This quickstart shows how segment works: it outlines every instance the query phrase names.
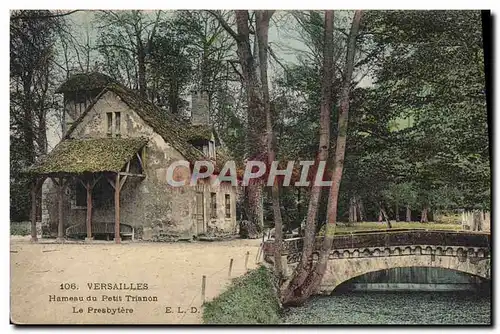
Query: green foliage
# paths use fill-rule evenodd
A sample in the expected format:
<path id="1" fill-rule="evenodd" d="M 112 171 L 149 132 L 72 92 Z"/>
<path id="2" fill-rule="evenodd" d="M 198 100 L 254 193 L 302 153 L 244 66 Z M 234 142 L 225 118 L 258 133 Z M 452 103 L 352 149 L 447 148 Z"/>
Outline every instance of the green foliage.
<path id="1" fill-rule="evenodd" d="M 397 131 L 398 142 L 395 146 L 400 153 L 405 165 L 404 170 L 405 179 L 413 182 L 419 193 L 417 197 L 420 205 L 431 205 L 435 208 L 446 207 L 488 207 L 490 183 L 487 119 L 484 90 L 484 71 L 480 11 L 390 11 L 386 12 L 369 12 L 366 25 L 367 33 L 374 32 L 374 40 L 384 51 L 377 61 L 376 85 L 383 90 L 390 107 L 397 114 L 414 119 L 410 127 Z"/>
<path id="2" fill-rule="evenodd" d="M 347 219 L 350 199 L 355 197 L 363 199 L 364 219 L 377 220 L 380 204 L 392 215 L 394 208 L 409 205 L 412 210 L 418 211 L 427 206 L 432 210 L 467 208 L 489 208 L 490 196 L 490 177 L 487 123 L 484 90 L 484 71 L 481 30 L 481 19 L 479 11 L 366 11 L 358 43 L 359 52 L 355 69 L 360 76 L 368 71 L 375 84 L 352 89 L 346 154 L 338 208 L 339 220 Z M 278 158 L 283 159 L 313 159 L 316 153 L 318 142 L 318 118 L 320 106 L 320 79 L 322 24 L 318 18 L 319 12 L 295 12 L 300 37 L 308 47 L 307 56 L 299 58 L 299 63 L 288 66 L 283 77 L 277 80 L 275 107 L 279 115 L 275 122 L 278 145 Z M 345 38 L 340 31 L 345 28 L 341 20 L 350 14 L 341 11 L 336 17 L 336 45 L 341 46 Z M 336 112 L 334 108 L 332 116 L 330 161 L 335 148 L 334 143 L 337 133 Z M 318 221 L 320 225 L 326 218 L 326 196 L 322 196 Z M 341 52 L 336 59 L 339 70 L 344 57 Z M 338 94 L 338 77 L 334 86 L 334 93 Z"/>
<path id="3" fill-rule="evenodd" d="M 462 217 L 460 213 L 446 212 L 441 212 L 443 213 L 435 214 L 434 217 L 434 221 L 438 224 L 458 224 L 462 221 Z"/>
<path id="4" fill-rule="evenodd" d="M 280 308 L 277 296 L 273 286 L 272 275 L 266 267 L 262 266 L 241 277 L 235 279 L 227 290 L 213 300 L 204 304 L 203 319 L 204 324 L 275 324 L 280 322 L 279 312 Z"/>
<path id="5" fill-rule="evenodd" d="M 418 222 L 396 222 L 394 221 L 390 224 L 394 227 L 390 230 L 407 229 L 449 230 L 462 230 L 462 225 L 458 223 L 460 219 L 457 220 L 455 215 L 446 215 L 448 216 L 439 215 L 439 220 L 434 223 L 423 224 Z M 336 225 L 335 229 L 335 233 L 339 233 L 339 234 L 359 231 L 363 231 L 386 230 L 388 225 L 384 222 L 361 222 L 347 225 Z M 323 226 L 317 234 L 319 236 L 324 236 L 325 228 Z"/>
<path id="6" fill-rule="evenodd" d="M 154 90 L 152 89 L 150 95 L 154 95 L 153 99 L 156 104 L 163 105 L 168 105 L 170 109 L 173 113 L 178 113 L 183 101 L 180 95 L 185 92 L 186 87 L 190 84 L 194 66 L 193 61 L 192 34 L 186 33 L 179 33 L 178 26 L 176 21 L 165 21 L 160 24 L 158 28 L 158 34 L 152 41 L 152 47 L 150 61 L 150 81 Z"/>
<path id="7" fill-rule="evenodd" d="M 10 235 L 15 236 L 26 236 L 31 234 L 31 227 L 30 222 L 11 222 L 10 227 Z"/>

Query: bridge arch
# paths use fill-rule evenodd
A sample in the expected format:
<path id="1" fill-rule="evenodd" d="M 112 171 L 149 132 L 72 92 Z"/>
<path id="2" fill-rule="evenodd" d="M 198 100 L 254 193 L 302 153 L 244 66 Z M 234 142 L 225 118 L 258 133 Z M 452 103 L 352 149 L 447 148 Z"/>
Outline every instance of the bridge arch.
<path id="1" fill-rule="evenodd" d="M 369 273 L 386 269 L 412 267 L 420 267 L 443 268 L 457 271 L 480 277 L 484 279 L 490 279 L 490 258 L 483 249 L 462 247 L 446 247 L 424 246 L 419 245 L 415 246 L 393 247 L 381 247 L 360 249 L 334 250 L 330 253 L 326 271 L 321 284 L 319 293 L 325 294 L 329 294 L 337 287 L 341 284 L 353 278 Z"/>
<path id="2" fill-rule="evenodd" d="M 453 269 L 434 267 L 426 267 L 412 266 L 410 267 L 399 267 L 377 270 L 353 277 L 339 284 L 332 292 L 342 292 L 361 289 L 367 289 L 382 290 L 387 289 L 391 290 L 394 288 L 403 290 L 408 289 L 429 289 L 447 291 L 458 289 L 469 289 L 474 288 L 480 290 L 487 289 L 488 280 L 485 278 Z"/>

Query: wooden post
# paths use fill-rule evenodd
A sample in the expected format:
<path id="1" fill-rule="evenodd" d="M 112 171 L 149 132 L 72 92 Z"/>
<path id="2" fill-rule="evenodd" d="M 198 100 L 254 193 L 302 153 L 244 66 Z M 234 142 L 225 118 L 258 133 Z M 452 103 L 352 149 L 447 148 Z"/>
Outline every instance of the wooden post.
<path id="1" fill-rule="evenodd" d="M 249 257 L 249 251 L 246 252 L 245 261 L 245 270 L 247 270 L 248 261 Z"/>
<path id="2" fill-rule="evenodd" d="M 64 187 L 65 186 L 63 178 L 59 178 L 58 191 L 58 216 L 59 220 L 58 225 L 58 235 L 56 240 L 59 242 L 63 242 L 64 240 L 64 224 L 63 209 Z"/>
<path id="3" fill-rule="evenodd" d="M 258 250 L 257 255 L 256 253 L 255 263 L 259 263 L 258 262 L 260 255 L 261 252 L 263 248 L 263 243 L 261 243 Z"/>
<path id="4" fill-rule="evenodd" d="M 233 264 L 233 258 L 231 258 L 230 261 L 228 275 L 228 277 L 231 277 L 231 273 Z"/>
<path id="5" fill-rule="evenodd" d="M 201 290 L 202 300 L 202 304 L 206 303 L 205 302 L 205 298 L 206 282 L 206 277 L 204 274 L 202 277 L 202 285 Z"/>
<path id="6" fill-rule="evenodd" d="M 115 187 L 115 243 L 119 244 L 120 242 L 120 187 L 120 175 L 118 172 L 116 176 Z"/>
<path id="7" fill-rule="evenodd" d="M 87 192 L 87 211 L 86 222 L 87 234 L 86 241 L 88 241 L 92 240 L 92 233 L 91 229 L 92 225 L 91 221 L 92 213 L 92 186 L 89 180 L 87 180 L 85 185 Z"/>
<path id="8" fill-rule="evenodd" d="M 37 204 L 36 200 L 37 186 L 38 180 L 35 180 L 34 184 L 31 190 L 31 240 L 32 242 L 36 242 L 38 241 L 36 227 L 36 212 Z"/>

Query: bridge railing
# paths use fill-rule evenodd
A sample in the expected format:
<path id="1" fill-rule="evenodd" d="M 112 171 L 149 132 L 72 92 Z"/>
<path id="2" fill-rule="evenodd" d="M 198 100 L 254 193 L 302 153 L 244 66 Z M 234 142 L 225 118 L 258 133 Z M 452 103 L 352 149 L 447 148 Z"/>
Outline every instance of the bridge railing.
<path id="1" fill-rule="evenodd" d="M 411 230 L 396 230 L 360 232 L 345 234 L 339 234 L 334 237 L 332 249 L 346 249 L 376 247 L 384 247 L 414 245 L 431 245 L 460 246 L 490 248 L 491 241 L 489 233 L 466 232 L 460 231 L 447 231 L 416 229 Z M 282 255 L 301 252 L 303 245 L 303 238 L 292 238 L 283 241 L 282 250 Z M 267 240 L 263 246 L 263 253 L 271 256 L 274 252 L 274 240 Z M 319 251 L 321 248 L 323 237 L 317 237 L 314 246 L 315 251 Z"/>

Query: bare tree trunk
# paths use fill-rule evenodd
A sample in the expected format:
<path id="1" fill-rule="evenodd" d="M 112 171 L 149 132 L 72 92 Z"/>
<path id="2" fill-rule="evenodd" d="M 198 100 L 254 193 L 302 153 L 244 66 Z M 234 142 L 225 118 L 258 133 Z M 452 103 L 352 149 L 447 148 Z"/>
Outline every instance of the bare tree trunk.
<path id="1" fill-rule="evenodd" d="M 262 153 L 267 152 L 266 113 L 264 99 L 262 95 L 261 82 L 259 82 L 255 59 L 258 55 L 253 55 L 250 42 L 249 15 L 248 10 L 235 10 L 237 31 L 235 32 L 231 27 L 217 11 L 209 11 L 219 22 L 224 29 L 234 38 L 237 44 L 237 52 L 242 71 L 242 83 L 246 90 L 247 104 L 248 109 L 247 114 L 246 156 L 248 160 L 257 159 Z M 246 193 L 247 197 L 245 201 L 246 206 L 245 210 L 250 221 L 254 226 L 261 229 L 263 225 L 262 190 L 262 183 L 256 182 L 247 186 Z"/>
<path id="2" fill-rule="evenodd" d="M 144 46 L 141 37 L 141 30 L 137 28 L 135 30 L 137 59 L 138 69 L 138 86 L 139 93 L 142 97 L 147 98 L 146 75 L 146 66 L 145 62 L 146 54 Z"/>
<path id="3" fill-rule="evenodd" d="M 361 197 L 358 197 L 357 206 L 357 207 L 359 214 L 359 219 L 362 223 L 364 221 L 364 217 L 363 210 L 364 212 L 363 205 Z"/>
<path id="4" fill-rule="evenodd" d="M 421 223 L 428 223 L 428 208 L 429 207 L 425 206 L 422 211 L 421 216 Z"/>
<path id="5" fill-rule="evenodd" d="M 473 213 L 473 223 L 474 231 L 482 231 L 482 226 L 483 216 L 481 212 L 482 211 L 476 210 Z"/>
<path id="6" fill-rule="evenodd" d="M 400 218 L 399 220 L 399 205 L 400 204 L 396 203 L 395 208 L 395 218 L 396 222 L 399 222 Z"/>
<path id="7" fill-rule="evenodd" d="M 358 221 L 357 216 L 357 203 L 356 196 L 354 196 L 353 199 L 353 222 L 357 222 Z"/>
<path id="8" fill-rule="evenodd" d="M 409 205 L 407 205 L 406 208 L 406 222 L 411 222 L 411 210 Z"/>
<path id="9" fill-rule="evenodd" d="M 263 100 L 266 117 L 266 130 L 267 142 L 268 164 L 270 167 L 275 159 L 274 140 L 274 135 L 272 121 L 268 83 L 267 66 L 268 39 L 269 21 L 274 11 L 256 11 L 256 33 L 258 44 L 259 65 Z M 275 245 L 274 252 L 275 272 L 278 277 L 282 277 L 281 248 L 283 237 L 283 225 L 280 207 L 279 190 L 279 185 L 275 179 L 271 190 L 272 200 L 273 214 L 275 226 Z"/>
<path id="10" fill-rule="evenodd" d="M 320 113 L 319 148 L 316 161 L 326 161 L 328 158 L 328 151 L 330 139 L 330 115 L 332 104 L 332 85 L 334 76 L 333 51 L 333 21 L 334 13 L 330 10 L 325 11 L 325 26 L 323 60 L 322 97 Z M 284 304 L 298 302 L 302 302 L 303 296 L 301 288 L 308 276 L 311 264 L 311 258 L 315 242 L 316 222 L 318 210 L 318 205 L 321 194 L 321 186 L 313 184 L 311 190 L 305 229 L 303 248 L 300 261 L 294 273 L 293 277 L 283 294 L 282 298 Z"/>
<path id="11" fill-rule="evenodd" d="M 256 157 L 267 151 L 267 143 L 266 126 L 265 122 L 266 118 L 261 87 L 257 75 L 255 60 L 252 54 L 249 35 L 250 33 L 248 24 L 249 20 L 249 15 L 247 10 L 236 10 L 236 20 L 238 35 L 236 36 L 237 40 L 239 61 L 242 67 L 243 83 L 247 91 L 248 116 L 247 131 L 247 156 L 251 159 L 256 159 Z M 249 206 L 247 209 L 251 223 L 262 230 L 263 224 L 262 189 L 261 183 L 257 182 L 247 187 L 248 201 Z"/>
<path id="12" fill-rule="evenodd" d="M 380 209 L 381 212 L 388 227 L 390 230 L 392 227 L 392 223 L 391 225 L 390 220 L 383 206 L 381 206 Z"/>
<path id="13" fill-rule="evenodd" d="M 353 198 L 350 198 L 349 205 L 349 220 L 348 218 L 349 223 L 355 222 L 354 221 L 354 212 L 355 208 L 354 207 L 354 203 Z"/>
<path id="14" fill-rule="evenodd" d="M 33 75 L 30 74 L 23 78 L 22 77 L 23 85 L 23 92 L 24 96 L 23 107 L 23 124 L 22 128 L 25 146 L 26 151 L 28 152 L 26 155 L 26 164 L 29 165 L 33 164 L 35 160 L 35 137 L 33 117 L 33 93 L 31 88 Z"/>
<path id="15" fill-rule="evenodd" d="M 354 15 L 347 43 L 347 50 L 345 68 L 340 99 L 340 104 L 338 120 L 338 130 L 332 179 L 332 184 L 329 198 L 327 215 L 328 219 L 326 227 L 321 250 L 318 261 L 308 272 L 307 277 L 299 289 L 294 289 L 294 303 L 303 303 L 318 287 L 326 270 L 326 266 L 329 254 L 333 244 L 337 215 L 340 184 L 342 177 L 346 143 L 347 133 L 350 93 L 352 76 L 354 65 L 354 56 L 356 45 L 356 39 L 359 29 L 362 11 L 357 10 Z M 333 11 L 326 11 L 325 18 L 325 50 L 324 54 L 325 62 L 329 67 L 325 66 L 325 70 L 323 80 L 326 77 L 331 80 L 333 76 L 332 60 L 333 52 Z M 330 105 L 332 97 L 331 90 L 324 95 L 327 102 L 325 106 Z M 321 120 L 321 124 L 325 123 L 328 127 L 327 133 L 329 138 L 329 133 L 330 119 Z M 325 148 L 328 149 L 328 143 Z"/>

